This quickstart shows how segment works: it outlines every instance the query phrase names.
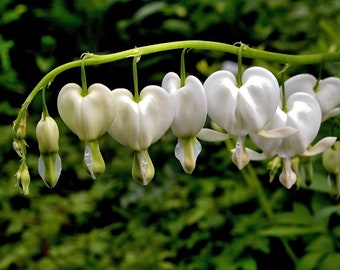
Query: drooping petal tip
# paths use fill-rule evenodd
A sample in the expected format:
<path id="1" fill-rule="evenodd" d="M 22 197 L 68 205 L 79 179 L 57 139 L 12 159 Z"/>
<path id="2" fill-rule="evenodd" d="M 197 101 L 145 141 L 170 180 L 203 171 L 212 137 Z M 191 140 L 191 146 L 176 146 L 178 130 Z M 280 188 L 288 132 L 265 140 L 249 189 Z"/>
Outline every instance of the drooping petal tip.
<path id="1" fill-rule="evenodd" d="M 196 138 L 197 137 L 193 137 L 188 139 L 179 138 L 177 144 L 175 148 L 175 155 L 176 157 L 180 162 L 184 171 L 189 174 L 191 174 L 195 168 L 196 166 L 196 161 L 198 156 L 201 151 L 202 148 L 200 143 L 199 142 Z"/>
<path id="2" fill-rule="evenodd" d="M 149 184 L 153 178 L 155 174 L 155 171 L 154 166 L 148 152 L 148 149 L 145 149 L 141 151 L 135 151 L 134 153 L 132 169 L 132 176 L 135 181 L 140 184 L 145 186 Z"/>

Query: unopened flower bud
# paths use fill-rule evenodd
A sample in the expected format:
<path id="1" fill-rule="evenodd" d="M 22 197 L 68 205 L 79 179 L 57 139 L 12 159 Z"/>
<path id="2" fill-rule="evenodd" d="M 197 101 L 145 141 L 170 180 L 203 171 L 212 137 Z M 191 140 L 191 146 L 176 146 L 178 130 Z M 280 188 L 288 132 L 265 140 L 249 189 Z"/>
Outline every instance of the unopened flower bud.
<path id="1" fill-rule="evenodd" d="M 338 199 L 340 195 L 340 174 L 329 174 L 328 177 L 328 184 L 330 191 L 329 189 L 330 196 L 334 197 Z"/>
<path id="2" fill-rule="evenodd" d="M 22 143 L 25 143 L 24 140 L 22 140 L 14 139 L 13 144 L 13 148 L 20 158 L 21 156 L 22 158 Z"/>
<path id="3" fill-rule="evenodd" d="M 54 119 L 48 116 L 44 117 L 42 116 L 41 120 L 38 123 L 36 129 L 36 134 L 41 155 L 40 155 L 38 163 L 38 171 L 46 186 L 52 189 L 57 183 L 61 173 L 61 161 L 60 157 L 58 153 L 59 147 L 58 143 L 59 137 L 59 132 L 58 127 Z"/>
<path id="4" fill-rule="evenodd" d="M 323 152 L 322 158 L 322 162 L 325 169 L 328 173 L 333 174 L 340 174 L 340 141 L 335 142 L 335 143 L 333 148 L 329 148 Z"/>
<path id="5" fill-rule="evenodd" d="M 49 153 L 53 153 L 58 152 L 59 148 L 58 142 L 59 138 L 59 130 L 57 125 L 54 119 L 49 116 L 43 117 L 43 115 L 41 119 L 38 123 L 36 127 L 36 134 L 39 146 L 39 150 L 41 154 Z"/>
<path id="6" fill-rule="evenodd" d="M 271 183 L 274 179 L 276 175 L 281 167 L 281 158 L 278 156 L 277 156 L 272 159 L 272 160 L 268 162 L 267 167 L 270 171 L 270 181 Z"/>
<path id="7" fill-rule="evenodd" d="M 15 135 L 16 139 L 21 140 L 23 140 L 26 136 L 26 120 L 25 118 L 21 120 L 19 124 L 18 128 L 15 133 Z"/>
<path id="8" fill-rule="evenodd" d="M 333 147 L 334 148 L 329 148 L 323 152 L 322 158 L 322 162 L 325 169 L 328 173 L 328 183 L 330 190 L 330 195 L 334 197 L 339 198 L 340 194 L 340 141 L 336 141 Z"/>
<path id="9" fill-rule="evenodd" d="M 23 162 L 16 174 L 17 182 L 17 183 L 24 195 L 29 195 L 29 191 L 30 177 L 27 165 L 24 163 Z"/>

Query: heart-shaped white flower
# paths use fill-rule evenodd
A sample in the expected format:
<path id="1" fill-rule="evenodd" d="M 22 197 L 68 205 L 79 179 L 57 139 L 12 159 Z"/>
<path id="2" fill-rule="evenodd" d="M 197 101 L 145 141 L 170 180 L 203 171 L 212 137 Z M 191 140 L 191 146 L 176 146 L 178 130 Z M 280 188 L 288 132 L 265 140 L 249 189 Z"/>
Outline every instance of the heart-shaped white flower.
<path id="1" fill-rule="evenodd" d="M 95 179 L 105 171 L 105 163 L 101 155 L 98 142 L 98 138 L 105 134 L 114 119 L 115 113 L 115 108 L 112 104 L 111 90 L 104 85 L 97 83 L 90 86 L 85 93 L 81 87 L 74 83 L 69 83 L 62 88 L 58 96 L 57 104 L 59 113 L 62 119 L 65 123 L 79 138 L 81 140 L 86 142 L 84 157 L 84 163 L 92 178 Z"/>
<path id="2" fill-rule="evenodd" d="M 315 96 L 321 108 L 323 121 L 329 118 L 340 114 L 340 108 L 336 106 L 340 105 L 340 78 L 333 77 L 329 77 L 319 81 L 317 86 L 317 79 L 313 75 L 307 74 L 299 74 L 288 79 L 285 83 L 285 93 L 287 98 L 294 93 L 299 92 L 305 92 Z"/>
<path id="3" fill-rule="evenodd" d="M 243 136 L 249 134 L 249 132 L 256 132 L 261 129 L 266 123 L 270 121 L 273 116 L 280 101 L 280 89 L 277 81 L 274 75 L 269 71 L 260 67 L 251 67 L 244 71 L 242 75 L 242 81 L 243 83 L 241 87 L 237 87 L 236 77 L 231 72 L 223 70 L 215 72 L 208 77 L 204 84 L 208 106 L 208 114 L 214 122 L 231 134 L 235 136 Z"/>
<path id="4" fill-rule="evenodd" d="M 164 89 L 158 86 L 146 86 L 141 92 L 137 100 L 135 100 L 132 94 L 129 90 L 122 88 L 115 89 L 111 92 L 113 103 L 117 110 L 115 118 L 107 132 L 117 141 L 123 145 L 128 147 L 134 150 L 134 156 L 132 170 L 132 175 L 135 181 L 143 185 L 147 185 L 152 179 L 154 175 L 154 167 L 151 159 L 148 153 L 148 149 L 150 145 L 160 139 L 170 127 L 174 117 L 174 113 L 173 104 L 169 95 Z"/>
<path id="5" fill-rule="evenodd" d="M 291 160 L 295 155 L 306 156 L 310 156 L 315 155 L 323 151 L 329 147 L 335 142 L 336 138 L 332 137 L 328 137 L 323 139 L 316 144 L 311 149 L 307 149 L 318 133 L 321 123 L 321 110 L 318 102 L 315 97 L 304 92 L 295 92 L 290 95 L 286 101 L 287 112 L 283 112 L 281 108 L 278 108 L 274 117 L 264 128 L 265 129 L 281 128 L 285 126 L 290 127 L 296 130 L 292 135 L 284 138 L 267 138 L 254 134 L 250 134 L 251 138 L 256 145 L 263 150 L 264 156 L 268 158 L 277 155 L 283 159 L 283 170 L 280 176 L 281 183 L 288 188 L 291 188 L 296 181 L 296 176 L 291 167 Z"/>
<path id="6" fill-rule="evenodd" d="M 251 67 L 244 71 L 242 75 L 242 85 L 238 87 L 235 75 L 228 71 L 223 70 L 215 72 L 208 77 L 204 84 L 204 88 L 206 93 L 208 108 L 208 114 L 213 121 L 231 135 L 237 137 L 236 149 L 233 152 L 233 160 L 240 170 L 250 161 L 246 150 L 244 146 L 245 137 L 250 133 L 256 133 L 263 131 L 263 127 L 272 119 L 280 102 L 280 89 L 277 81 L 274 75 L 269 71 L 260 67 Z"/>
<path id="7" fill-rule="evenodd" d="M 171 96 L 174 106 L 174 119 L 171 126 L 171 130 L 176 137 L 182 138 L 195 136 L 203 127 L 205 123 L 207 115 L 207 103 L 203 85 L 196 77 L 192 76 L 187 77 L 183 86 L 181 86 L 181 79 L 175 72 L 170 72 L 165 75 L 162 82 L 162 86 Z"/>
<path id="8" fill-rule="evenodd" d="M 287 114 L 287 125 L 294 128 L 299 131 L 290 136 L 282 140 L 282 142 L 278 150 L 278 155 L 282 157 L 292 157 L 298 154 L 303 154 L 306 150 L 308 146 L 315 138 L 318 133 L 321 123 L 321 112 L 320 107 L 316 99 L 311 95 L 304 93 L 295 93 L 288 97 L 286 105 L 288 111 Z"/>
<path id="9" fill-rule="evenodd" d="M 136 151 L 140 151 L 147 148 L 153 143 L 160 139 L 170 127 L 174 117 L 174 111 L 171 99 L 168 93 L 161 87 L 152 85 L 146 87 L 142 90 L 138 101 L 135 101 L 132 93 L 128 90 L 123 88 L 119 88 L 112 91 L 111 94 L 114 106 L 116 109 L 116 115 L 114 120 L 108 129 L 108 133 L 118 142 Z"/>
<path id="10" fill-rule="evenodd" d="M 202 148 L 200 143 L 196 138 L 196 136 L 202 129 L 205 123 L 207 115 L 207 101 L 202 83 L 195 76 L 189 76 L 186 78 L 183 86 L 181 86 L 181 79 L 175 72 L 170 72 L 165 75 L 162 82 L 162 86 L 170 95 L 172 99 L 174 107 L 174 119 L 171 126 L 171 129 L 174 135 L 178 138 L 178 142 L 175 148 L 175 156 L 180 162 L 185 172 L 192 173 L 196 165 L 196 160 Z"/>
<path id="11" fill-rule="evenodd" d="M 89 141 L 96 140 L 104 134 L 113 121 L 115 113 L 115 107 L 112 106 L 111 94 L 111 90 L 104 85 L 98 83 L 91 85 L 88 89 L 88 93 L 84 96 L 82 92 L 82 88 L 78 85 L 74 83 L 69 83 L 62 88 L 58 96 L 57 104 L 59 113 L 62 119 L 69 128 L 83 141 Z"/>

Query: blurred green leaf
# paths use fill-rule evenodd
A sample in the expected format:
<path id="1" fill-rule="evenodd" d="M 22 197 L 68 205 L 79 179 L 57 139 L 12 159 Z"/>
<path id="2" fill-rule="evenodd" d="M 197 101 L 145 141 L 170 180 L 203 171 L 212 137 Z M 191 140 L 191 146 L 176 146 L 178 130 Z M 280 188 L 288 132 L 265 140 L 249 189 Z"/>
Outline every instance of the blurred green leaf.
<path id="1" fill-rule="evenodd" d="M 315 234 L 324 233 L 325 229 L 321 227 L 313 226 L 315 227 L 307 227 L 281 226 L 275 226 L 265 229 L 259 229 L 257 233 L 263 236 L 276 237 L 298 237 L 304 235 Z"/>

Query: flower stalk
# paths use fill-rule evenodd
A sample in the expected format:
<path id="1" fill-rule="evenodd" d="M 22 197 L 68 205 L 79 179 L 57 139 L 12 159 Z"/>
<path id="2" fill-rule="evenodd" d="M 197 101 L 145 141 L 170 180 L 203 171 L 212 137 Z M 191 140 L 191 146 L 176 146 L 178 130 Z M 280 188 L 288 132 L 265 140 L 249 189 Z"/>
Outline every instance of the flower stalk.
<path id="1" fill-rule="evenodd" d="M 38 92 L 50 85 L 55 78 L 61 73 L 67 70 L 78 67 L 82 65 L 87 66 L 98 65 L 116 61 L 136 56 L 136 48 L 134 48 L 115 53 L 103 55 L 87 54 L 84 59 L 77 60 L 61 65 L 47 73 L 35 87 L 28 96 L 24 102 L 16 120 L 13 122 L 14 126 L 17 126 L 22 118 L 22 116 L 26 111 L 29 105 L 36 96 Z M 243 50 L 242 55 L 243 58 L 259 59 L 283 63 L 288 63 L 298 65 L 305 65 L 331 61 L 340 61 L 340 52 L 330 52 L 305 55 L 295 55 L 278 53 L 260 50 L 248 47 L 246 47 L 246 50 Z M 184 41 L 179 41 L 163 43 L 139 47 L 137 51 L 140 55 L 145 55 L 167 51 L 187 48 L 199 50 L 206 50 L 219 51 L 236 55 L 238 55 L 240 47 L 233 45 L 217 42 L 198 40 L 188 40 Z"/>

